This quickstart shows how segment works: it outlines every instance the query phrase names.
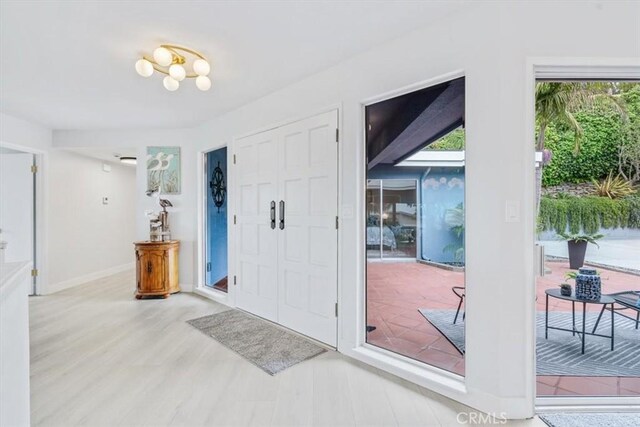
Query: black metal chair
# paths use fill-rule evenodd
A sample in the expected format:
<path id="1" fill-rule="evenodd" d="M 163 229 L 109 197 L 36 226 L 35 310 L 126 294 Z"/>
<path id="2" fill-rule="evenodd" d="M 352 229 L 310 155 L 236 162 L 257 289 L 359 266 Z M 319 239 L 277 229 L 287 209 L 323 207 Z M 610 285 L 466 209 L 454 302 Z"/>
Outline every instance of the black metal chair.
<path id="1" fill-rule="evenodd" d="M 640 308 L 637 304 L 637 302 L 640 297 L 640 291 L 625 291 L 611 294 L 607 294 L 614 299 L 616 303 L 623 307 L 617 308 L 613 308 L 615 314 L 634 321 L 636 330 L 639 329 L 640 323 Z M 598 326 L 606 307 L 604 304 L 592 331 L 595 332 Z M 636 318 L 620 313 L 621 310 L 636 310 Z"/>
<path id="2" fill-rule="evenodd" d="M 457 320 L 460 311 L 465 298 L 465 287 L 455 286 L 453 287 L 452 288 L 452 292 L 459 298 L 459 302 L 453 324 L 455 324 Z M 463 320 L 465 320 L 465 316 L 466 314 L 464 311 L 463 313 Z"/>

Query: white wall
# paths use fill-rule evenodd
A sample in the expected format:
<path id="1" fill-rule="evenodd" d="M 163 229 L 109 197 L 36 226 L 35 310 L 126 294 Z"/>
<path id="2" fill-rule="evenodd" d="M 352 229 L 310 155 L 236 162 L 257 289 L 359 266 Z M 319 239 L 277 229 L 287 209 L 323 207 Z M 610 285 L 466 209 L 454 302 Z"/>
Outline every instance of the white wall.
<path id="1" fill-rule="evenodd" d="M 28 292 L 30 288 L 31 278 L 30 274 L 31 262 L 0 264 L 0 413 L 0 426 L 30 426 L 29 334 Z"/>
<path id="2" fill-rule="evenodd" d="M 180 146 L 182 161 L 182 192 L 178 195 L 167 195 L 166 198 L 171 201 L 174 207 L 168 209 L 172 238 L 180 240 L 179 270 L 180 284 L 183 291 L 191 291 L 195 278 L 197 253 L 196 224 L 197 219 L 195 207 L 196 203 L 196 147 L 192 129 L 160 129 L 156 130 L 132 131 L 98 131 L 86 130 L 80 131 L 54 130 L 54 145 L 58 147 L 108 147 L 114 149 L 118 147 L 138 147 L 137 157 L 139 160 L 136 174 L 135 221 L 136 229 L 135 240 L 149 240 L 149 222 L 143 211 L 150 209 L 159 211 L 157 199 L 146 197 L 146 146 Z"/>
<path id="3" fill-rule="evenodd" d="M 9 145 L 17 145 L 21 147 L 28 147 L 35 150 L 44 151 L 50 148 L 52 139 L 52 133 L 50 129 L 35 123 L 4 113 L 0 113 L 0 142 Z"/>
<path id="4" fill-rule="evenodd" d="M 47 294 L 52 292 L 133 267 L 134 258 L 133 243 L 136 237 L 135 224 L 136 189 L 136 172 L 135 168 L 108 162 L 111 167 L 110 173 L 103 171 L 103 161 L 60 150 L 51 150 L 49 154 L 49 204 L 48 208 L 49 240 L 49 284 L 46 289 Z M 102 197 L 108 197 L 109 201 L 107 205 L 102 203 Z"/>
<path id="5" fill-rule="evenodd" d="M 181 280 L 193 280 L 197 275 L 195 256 L 196 226 L 196 184 L 197 150 L 216 148 L 230 142 L 233 137 L 276 123 L 306 115 L 336 104 L 342 104 L 341 181 L 341 207 L 344 213 L 355 210 L 356 216 L 343 215 L 340 228 L 341 281 L 340 350 L 349 354 L 360 333 L 356 326 L 359 314 L 355 309 L 363 284 L 363 137 L 361 100 L 457 70 L 464 70 L 466 77 L 467 190 L 466 194 L 467 294 L 467 391 L 447 393 L 485 411 L 508 410 L 509 417 L 524 417 L 533 415 L 534 390 L 533 317 L 534 271 L 533 135 L 526 132 L 527 94 L 534 84 L 526 79 L 528 57 L 587 57 L 640 58 L 640 3 L 636 2 L 527 2 L 489 2 L 467 14 L 462 14 L 378 47 L 341 64 L 211 121 L 194 130 L 190 138 L 161 138 L 161 145 L 181 145 L 183 149 L 183 194 L 178 202 L 176 237 L 191 244 L 191 251 L 181 255 Z M 102 133 L 95 131 L 54 133 L 55 145 L 62 146 L 101 138 Z M 504 216 L 506 200 L 520 203 L 523 218 L 518 222 L 506 223 Z M 143 166 L 138 166 L 138 207 L 144 190 Z M 135 137 L 131 132 L 110 133 L 103 138 L 114 140 Z M 147 231 L 138 220 L 138 235 Z"/>

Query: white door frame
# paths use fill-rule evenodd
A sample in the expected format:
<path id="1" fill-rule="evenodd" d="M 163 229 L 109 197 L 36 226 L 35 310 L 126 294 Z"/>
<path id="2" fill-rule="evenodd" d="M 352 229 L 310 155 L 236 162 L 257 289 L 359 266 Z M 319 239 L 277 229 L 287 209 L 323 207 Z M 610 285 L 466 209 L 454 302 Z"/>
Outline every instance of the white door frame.
<path id="1" fill-rule="evenodd" d="M 34 284 L 34 288 L 29 291 L 37 295 L 46 294 L 48 281 L 48 269 L 46 248 L 47 246 L 47 219 L 46 210 L 47 190 L 46 186 L 48 171 L 46 167 L 48 163 L 48 156 L 46 151 L 35 149 L 34 148 L 0 141 L 0 147 L 6 148 L 34 155 L 36 165 L 38 169 L 35 180 L 35 231 L 35 254 L 36 258 L 35 267 L 38 271 L 38 275 L 35 279 Z"/>
<path id="2" fill-rule="evenodd" d="M 535 135 L 535 85 L 537 79 L 574 79 L 578 80 L 593 79 L 607 80 L 624 79 L 640 80 L 640 59 L 630 58 L 573 58 L 529 57 L 526 64 L 526 80 L 528 84 L 526 96 L 526 135 Z M 640 403 L 640 397 L 633 396 L 625 397 L 612 396 L 608 397 L 601 397 L 560 396 L 556 397 L 536 397 L 536 409 L 541 412 L 565 410 L 576 411 L 636 411 Z M 527 293 L 530 297 L 528 302 L 531 306 L 535 306 L 535 281 L 533 281 L 534 288 Z M 534 327 L 528 334 L 536 335 L 535 324 L 534 320 Z M 535 347 L 532 356 L 535 365 Z"/>
<path id="3" fill-rule="evenodd" d="M 331 111 L 337 111 L 339 136 L 337 166 L 338 170 L 337 183 L 338 210 L 340 210 L 342 198 L 342 179 L 343 137 L 342 133 L 343 125 L 343 104 L 339 103 L 326 106 L 317 110 L 286 119 L 233 137 L 230 143 L 224 142 L 196 152 L 197 178 L 197 282 L 194 288 L 194 293 L 231 307 L 236 308 L 236 296 L 232 278 L 237 275 L 235 254 L 236 248 L 236 229 L 233 225 L 233 216 L 237 210 L 235 193 L 236 185 L 236 180 L 234 164 L 236 141 L 260 133 L 277 128 Z M 227 293 L 214 290 L 205 286 L 205 279 L 204 270 L 206 261 L 205 234 L 206 208 L 205 163 L 206 153 L 227 146 L 227 177 L 228 217 L 227 221 L 228 227 L 227 233 L 228 245 L 228 270 L 229 284 Z M 337 256 L 338 260 L 337 267 L 338 329 L 338 343 L 340 342 L 341 332 L 341 318 L 340 314 L 343 309 L 341 302 L 342 286 L 342 266 L 341 247 L 343 227 L 339 227 L 338 234 Z M 340 216 L 340 212 L 336 213 Z"/>
<path id="4" fill-rule="evenodd" d="M 207 154 L 218 149 L 227 148 L 227 172 L 226 177 L 227 195 L 226 199 L 227 205 L 227 228 L 228 234 L 231 229 L 229 220 L 232 218 L 231 213 L 234 206 L 231 201 L 235 200 L 229 196 L 230 182 L 230 176 L 232 156 L 230 153 L 231 149 L 227 142 L 213 148 L 207 148 L 196 153 L 197 177 L 197 249 L 197 269 L 196 282 L 192 292 L 227 305 L 233 305 L 229 303 L 229 293 L 232 285 L 230 265 L 230 261 L 229 244 L 227 245 L 228 271 L 228 293 L 206 286 L 206 234 L 207 230 L 206 221 L 206 216 L 208 189 L 205 183 L 207 178 L 206 160 Z M 229 234 L 227 240 L 229 241 Z"/>
<path id="5" fill-rule="evenodd" d="M 226 143 L 222 143 L 214 147 L 201 150 L 196 153 L 197 179 L 197 268 L 196 282 L 193 291 L 197 294 L 228 306 L 235 307 L 234 295 L 232 295 L 232 271 L 231 267 L 234 265 L 232 261 L 232 239 L 231 234 L 233 227 L 230 226 L 233 216 L 232 215 L 235 210 L 235 197 L 229 194 L 233 184 L 231 174 L 233 157 L 231 153 L 232 150 L 230 145 Z M 205 184 L 206 178 L 206 158 L 208 153 L 225 147 L 227 147 L 227 231 L 228 287 L 228 292 L 226 293 L 206 286 L 206 276 L 205 272 L 206 264 L 206 214 L 208 190 Z"/>

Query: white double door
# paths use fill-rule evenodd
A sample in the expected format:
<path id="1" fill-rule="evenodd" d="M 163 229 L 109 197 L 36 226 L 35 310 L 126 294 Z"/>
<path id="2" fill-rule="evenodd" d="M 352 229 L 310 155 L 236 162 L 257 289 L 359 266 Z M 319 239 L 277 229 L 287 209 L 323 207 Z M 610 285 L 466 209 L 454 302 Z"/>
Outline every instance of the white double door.
<path id="1" fill-rule="evenodd" d="M 337 111 L 335 110 L 284 126 L 240 139 L 235 141 L 236 169 L 236 273 L 235 299 L 237 307 L 333 346 L 337 344 L 337 148 Z"/>

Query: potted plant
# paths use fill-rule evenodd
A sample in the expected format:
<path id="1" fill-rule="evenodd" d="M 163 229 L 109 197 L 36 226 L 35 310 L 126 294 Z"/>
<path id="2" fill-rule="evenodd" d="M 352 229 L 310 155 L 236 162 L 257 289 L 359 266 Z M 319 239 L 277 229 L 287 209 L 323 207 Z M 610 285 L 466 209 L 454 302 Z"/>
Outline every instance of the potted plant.
<path id="1" fill-rule="evenodd" d="M 562 283 L 560 286 L 560 291 L 561 295 L 566 296 L 571 296 L 572 292 L 572 288 L 570 284 L 566 283 Z"/>
<path id="2" fill-rule="evenodd" d="M 559 233 L 558 236 L 567 241 L 568 245 L 569 259 L 570 269 L 578 269 L 583 266 L 586 252 L 587 244 L 591 243 L 599 247 L 596 241 L 605 236 L 601 234 L 577 234 Z"/>

